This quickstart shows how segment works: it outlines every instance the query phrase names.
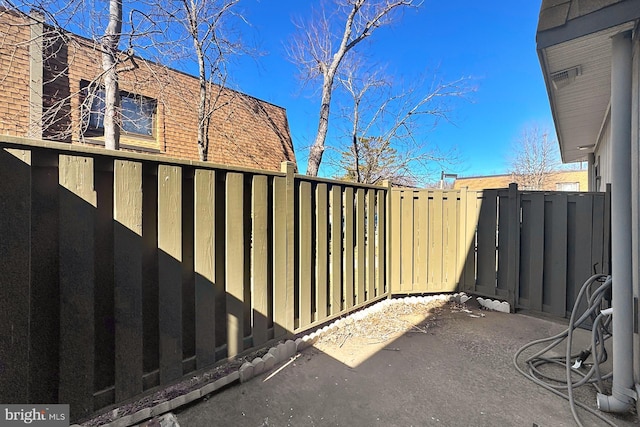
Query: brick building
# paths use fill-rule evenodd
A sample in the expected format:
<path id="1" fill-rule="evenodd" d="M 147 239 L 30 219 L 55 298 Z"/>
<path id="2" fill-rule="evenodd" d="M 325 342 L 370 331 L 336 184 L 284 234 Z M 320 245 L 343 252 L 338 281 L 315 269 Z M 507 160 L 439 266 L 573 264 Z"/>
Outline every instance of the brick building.
<path id="1" fill-rule="evenodd" d="M 61 33 L 16 11 L 0 10 L 0 134 L 60 141 L 76 144 L 104 145 L 102 122 L 103 107 L 101 81 L 101 53 L 95 41 L 70 33 Z M 199 82 L 197 78 L 121 51 L 122 63 L 118 66 L 122 109 L 121 149 L 156 153 L 178 158 L 198 160 L 197 133 L 197 117 Z M 214 111 L 210 123 L 208 161 L 221 164 L 279 171 L 281 161 L 296 161 L 285 109 L 242 93 L 212 85 L 209 90 Z"/>
<path id="2" fill-rule="evenodd" d="M 546 177 L 544 185 L 540 190 L 545 191 L 588 191 L 588 174 L 587 170 L 568 170 L 551 173 Z M 455 189 L 466 188 L 470 190 L 481 190 L 486 189 L 507 188 L 511 182 L 518 182 L 518 179 L 511 174 L 505 174 L 501 175 L 494 175 L 456 178 L 453 187 Z M 523 191 L 527 189 L 523 186 L 519 185 Z"/>

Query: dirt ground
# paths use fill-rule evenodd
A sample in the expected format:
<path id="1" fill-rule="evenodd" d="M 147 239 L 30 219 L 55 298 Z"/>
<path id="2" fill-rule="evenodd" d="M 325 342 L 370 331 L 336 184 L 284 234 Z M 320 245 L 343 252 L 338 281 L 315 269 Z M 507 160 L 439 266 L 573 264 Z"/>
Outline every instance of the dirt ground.
<path id="1" fill-rule="evenodd" d="M 519 314 L 508 314 L 483 310 L 471 301 L 466 304 L 393 304 L 361 319 L 345 320 L 339 327 L 324 335 L 315 345 L 304 350 L 287 362 L 245 383 L 233 385 L 176 412 L 181 427 L 232 426 L 538 426 L 576 426 L 567 402 L 526 379 L 515 370 L 512 363 L 513 354 L 523 345 L 535 339 L 551 336 L 566 328 L 562 323 Z M 595 408 L 595 389 L 583 387 L 576 393 L 578 400 Z M 622 416 L 608 416 L 617 426 L 640 425 L 635 413 Z M 603 426 L 602 422 L 579 408 L 578 413 L 585 426 Z"/>

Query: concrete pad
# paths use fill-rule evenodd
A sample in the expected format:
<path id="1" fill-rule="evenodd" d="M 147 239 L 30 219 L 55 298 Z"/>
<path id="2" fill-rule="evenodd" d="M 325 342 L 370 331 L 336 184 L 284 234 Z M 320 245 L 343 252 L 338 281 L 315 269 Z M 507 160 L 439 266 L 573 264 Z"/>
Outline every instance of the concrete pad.
<path id="1" fill-rule="evenodd" d="M 213 424 L 254 427 L 263 425 L 284 426 L 314 425 L 365 426 L 539 426 L 575 426 L 568 403 L 520 375 L 512 365 L 512 357 L 519 348 L 531 341 L 556 334 L 566 328 L 565 323 L 518 314 L 479 310 L 475 307 L 472 313 L 445 308 L 436 316 L 434 324 L 427 329 L 428 333 L 416 332 L 406 333 L 365 358 L 353 368 L 321 351 L 316 346 L 305 349 L 296 358 L 249 381 L 227 389 L 176 413 L 181 427 L 207 427 Z M 595 408 L 595 390 L 589 387 L 581 387 L 575 396 L 582 402 Z M 637 416 L 630 414 L 625 416 L 606 415 L 620 427 L 639 426 Z M 602 421 L 579 409 L 579 414 L 585 426 L 602 425 Z"/>

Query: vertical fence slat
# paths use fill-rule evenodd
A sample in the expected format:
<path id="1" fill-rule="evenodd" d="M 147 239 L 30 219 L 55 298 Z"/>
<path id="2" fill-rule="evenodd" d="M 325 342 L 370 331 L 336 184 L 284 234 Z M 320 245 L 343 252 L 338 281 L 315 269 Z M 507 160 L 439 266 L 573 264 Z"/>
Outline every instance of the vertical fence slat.
<path id="1" fill-rule="evenodd" d="M 342 302 L 343 298 L 342 287 L 343 258 L 342 253 L 343 252 L 342 245 L 343 241 L 342 226 L 343 222 L 342 209 L 342 188 L 338 185 L 332 185 L 331 190 L 331 249 L 330 258 L 331 274 L 330 278 L 331 284 L 330 292 L 331 310 L 331 315 L 339 313 L 342 309 Z"/>
<path id="2" fill-rule="evenodd" d="M 294 303 L 295 293 L 295 225 L 296 221 L 295 214 L 295 199 L 296 183 L 294 171 L 295 171 L 295 164 L 291 162 L 281 163 L 281 170 L 286 173 L 286 216 L 285 214 L 286 222 L 286 251 L 285 255 L 286 263 L 286 289 L 285 291 L 287 303 L 285 307 L 286 311 L 285 315 L 287 332 L 292 333 L 295 327 L 295 307 Z"/>
<path id="3" fill-rule="evenodd" d="M 510 249 L 509 245 L 512 231 L 511 225 L 509 192 L 506 190 L 500 190 L 498 196 L 498 230 L 497 257 L 498 261 L 497 268 L 497 283 L 495 291 L 497 296 L 501 298 L 505 298 L 508 292 L 509 287 Z"/>
<path id="4" fill-rule="evenodd" d="M 466 194 L 466 203 L 462 207 L 465 213 L 464 218 L 464 228 L 465 232 L 463 242 L 460 249 L 464 252 L 461 255 L 463 264 L 462 271 L 463 289 L 472 292 L 475 290 L 476 282 L 476 241 L 477 227 L 482 200 L 479 197 L 479 193 L 474 191 L 470 192 L 466 191 L 462 194 Z"/>
<path id="5" fill-rule="evenodd" d="M 543 304 L 547 305 L 550 313 L 564 318 L 566 306 L 567 266 L 567 196 L 563 194 L 556 194 L 548 197 L 545 206 L 544 250 L 545 254 L 544 265 L 544 275 Z"/>
<path id="6" fill-rule="evenodd" d="M 355 291 L 354 288 L 354 245 L 354 192 L 352 187 L 347 187 L 344 191 L 344 276 L 344 285 L 345 309 L 353 308 Z"/>
<path id="7" fill-rule="evenodd" d="M 226 180 L 226 277 L 227 339 L 227 356 L 230 358 L 234 357 L 244 350 L 243 340 L 244 336 L 244 305 L 245 261 L 244 256 L 245 252 L 244 225 L 244 176 L 240 173 L 228 173 Z"/>
<path id="8" fill-rule="evenodd" d="M 200 369 L 215 362 L 216 332 L 216 315 L 221 314 L 216 312 L 216 294 L 215 290 L 216 270 L 215 264 L 216 254 L 216 230 L 214 218 L 215 206 L 215 187 L 216 179 L 215 172 L 210 170 L 196 170 L 194 176 L 194 184 L 195 188 L 194 199 L 195 208 L 194 229 L 195 310 L 196 368 Z"/>
<path id="9" fill-rule="evenodd" d="M 445 231 L 445 247 L 443 272 L 444 274 L 441 290 L 448 292 L 455 292 L 457 289 L 457 278 L 456 274 L 457 268 L 457 251 L 459 227 L 458 214 L 459 204 L 457 196 L 458 191 L 446 191 L 445 194 L 447 198 L 445 202 L 445 209 L 444 222 L 446 226 Z"/>
<path id="10" fill-rule="evenodd" d="M 152 373 L 159 372 L 159 301 L 158 276 L 159 272 L 158 263 L 159 256 L 158 245 L 158 192 L 159 188 L 158 179 L 158 165 L 151 163 L 143 163 L 143 217 L 142 221 L 143 235 L 143 304 L 142 309 L 144 342 L 143 355 L 144 373 Z M 145 382 L 145 389 L 159 385 L 159 375 L 148 376 L 149 381 Z"/>
<path id="11" fill-rule="evenodd" d="M 375 190 L 371 189 L 368 189 L 366 195 L 366 247 L 367 248 L 366 253 L 366 299 L 369 300 L 375 297 L 375 236 Z"/>
<path id="12" fill-rule="evenodd" d="M 520 195 L 516 183 L 509 184 L 508 199 L 508 204 L 509 232 L 507 246 L 507 258 L 508 266 L 506 288 L 508 295 L 508 301 L 513 311 L 517 302 L 519 287 L 520 243 L 520 228 L 521 224 L 520 203 Z"/>
<path id="13" fill-rule="evenodd" d="M 376 225 L 376 250 L 375 257 L 376 285 L 376 296 L 380 296 L 386 292 L 388 263 L 386 257 L 386 245 L 389 241 L 386 236 L 386 230 L 387 230 L 385 213 L 387 209 L 386 197 L 390 197 L 390 191 L 386 192 L 382 190 L 378 190 L 376 194 L 376 216 L 377 220 Z"/>
<path id="14" fill-rule="evenodd" d="M 401 205 L 402 191 L 399 189 L 390 189 L 391 210 L 391 215 L 392 221 L 388 220 L 390 224 L 391 243 L 390 244 L 390 258 L 391 262 L 390 269 L 390 278 L 391 282 L 389 286 L 392 292 L 397 292 L 401 291 L 401 251 L 402 237 L 401 233 L 402 229 L 401 224 L 402 220 L 401 211 Z"/>
<path id="15" fill-rule="evenodd" d="M 525 204 L 525 200 L 522 201 L 523 211 L 523 219 L 521 237 L 521 279 L 520 288 L 527 291 L 528 306 L 526 308 L 538 311 L 542 311 L 543 301 L 543 294 L 544 250 L 544 233 L 540 230 L 544 230 L 545 222 L 544 202 L 545 196 L 541 193 L 533 193 L 527 195 L 528 203 Z"/>
<path id="16" fill-rule="evenodd" d="M 496 235 L 497 213 L 497 200 L 498 194 L 496 190 L 486 190 L 481 193 L 482 197 L 481 206 L 479 214 L 477 237 L 477 282 L 476 291 L 480 291 L 481 287 L 483 295 L 487 293 L 493 295 L 496 285 Z"/>
<path id="17" fill-rule="evenodd" d="M 365 302 L 365 280 L 366 276 L 365 265 L 366 254 L 365 239 L 365 190 L 359 187 L 356 191 L 356 221 L 355 225 L 356 229 L 356 284 L 356 303 L 359 304 Z"/>
<path id="18" fill-rule="evenodd" d="M 142 163 L 120 160 L 114 160 L 114 192 L 113 196 L 114 240 L 114 280 L 115 340 L 116 355 L 115 362 L 115 387 L 116 401 L 122 401 L 141 393 L 143 389 L 142 377 L 143 371 L 142 308 Z"/>
<path id="19" fill-rule="evenodd" d="M 158 284 L 159 311 L 160 375 L 160 382 L 164 384 L 180 378 L 182 374 L 182 272 L 181 268 L 182 254 L 182 194 L 182 169 L 176 166 L 158 165 L 158 267 L 159 271 Z"/>
<path id="20" fill-rule="evenodd" d="M 94 164 L 93 159 L 89 158 L 61 155 L 59 160 L 60 204 L 60 218 L 65 218 L 60 223 L 60 295 L 61 305 L 60 328 L 60 372 L 59 401 L 70 404 L 72 419 L 77 419 L 93 413 L 94 371 L 95 351 L 94 342 L 95 230 L 95 213 L 97 200 L 93 184 Z"/>
<path id="21" fill-rule="evenodd" d="M 468 194 L 467 188 L 465 187 L 458 190 L 457 211 L 458 237 L 456 252 L 456 261 L 455 280 L 458 291 L 466 291 L 467 289 L 465 278 L 465 262 L 467 258 L 467 251 L 470 249 L 467 241 L 467 216 L 470 212 L 467 212 Z"/>
<path id="22" fill-rule="evenodd" d="M 570 203 L 573 202 L 574 214 L 572 227 L 575 232 L 572 241 L 568 243 L 574 246 L 568 252 L 573 255 L 570 265 L 573 267 L 568 276 L 570 279 L 567 283 L 567 304 L 566 311 L 568 315 L 572 310 L 581 286 L 593 273 L 592 254 L 592 230 L 591 226 L 593 210 L 591 197 L 584 197 L 579 194 L 570 194 L 568 197 Z M 586 309 L 586 301 L 582 300 L 579 307 L 580 312 Z"/>
<path id="23" fill-rule="evenodd" d="M 195 239 L 194 235 L 195 225 L 195 169 L 188 167 L 182 168 L 181 215 L 182 224 L 181 229 L 181 241 L 182 254 L 181 259 L 182 281 L 182 358 L 188 360 L 183 366 L 183 374 L 195 370 L 196 342 L 196 328 L 195 323 L 196 319 L 195 306 L 195 270 L 194 266 L 195 248 Z"/>
<path id="24" fill-rule="evenodd" d="M 606 184 L 606 191 L 604 195 L 604 212 L 603 249 L 603 274 L 611 274 L 611 184 Z"/>
<path id="25" fill-rule="evenodd" d="M 592 263 L 595 267 L 595 273 L 603 273 L 603 256 L 605 243 L 604 242 L 604 221 L 605 217 L 604 210 L 605 199 L 603 194 L 593 194 L 592 198 L 593 202 L 593 206 L 591 226 L 592 230 L 592 242 L 591 246 L 592 250 Z"/>
<path id="26" fill-rule="evenodd" d="M 327 184 L 321 183 L 316 186 L 316 230 L 315 234 L 316 240 L 315 244 L 316 262 L 316 276 L 315 280 L 316 290 L 316 302 L 317 320 L 321 320 L 327 317 L 328 299 L 328 249 L 329 245 L 328 224 L 328 193 Z"/>
<path id="27" fill-rule="evenodd" d="M 95 281 L 94 301 L 99 302 L 94 305 L 94 316 L 95 322 L 94 331 L 95 349 L 94 390 L 102 390 L 111 387 L 115 384 L 115 378 L 116 354 L 113 350 L 116 344 L 115 337 L 115 305 L 114 234 L 116 227 L 114 223 L 114 163 L 112 159 L 97 157 L 94 161 L 94 187 L 97 198 L 97 207 L 95 217 L 95 244 L 94 248 L 96 261 L 94 269 Z M 101 406 L 111 403 L 113 396 L 108 399 L 97 398 L 93 405 Z"/>
<path id="28" fill-rule="evenodd" d="M 289 319 L 293 319 L 293 296 L 289 295 L 288 264 L 288 258 L 287 254 L 288 248 L 287 213 L 288 209 L 287 198 L 287 178 L 275 177 L 273 184 L 273 261 L 274 305 L 273 309 L 274 317 L 274 337 L 281 337 L 287 333 L 287 329 L 292 330 Z"/>
<path id="29" fill-rule="evenodd" d="M 429 225 L 431 216 L 430 207 L 430 191 L 423 190 L 418 192 L 418 198 L 416 204 L 416 214 L 418 219 L 415 221 L 416 229 L 414 234 L 415 238 L 415 251 L 413 255 L 415 258 L 415 274 L 417 290 L 424 292 L 428 292 L 430 267 L 429 266 L 430 258 L 429 254 L 430 244 L 430 236 L 431 232 Z"/>
<path id="30" fill-rule="evenodd" d="M 0 402 L 29 402 L 29 357 L 30 287 L 30 250 L 31 238 L 30 234 L 31 206 L 31 152 L 27 150 L 0 149 L 0 215 L 0 298 L 0 368 L 3 372 L 0 376 Z"/>
<path id="31" fill-rule="evenodd" d="M 443 191 L 434 191 L 430 205 L 430 210 L 429 221 L 431 229 L 429 233 L 431 251 L 429 253 L 429 281 L 428 290 L 431 292 L 439 291 L 442 287 L 444 278 L 443 270 L 444 242 L 443 238 L 445 231 L 444 227 L 445 225 L 443 213 L 444 209 L 444 204 Z"/>
<path id="32" fill-rule="evenodd" d="M 268 197 L 268 182 L 266 176 L 253 176 L 252 211 L 252 268 L 251 273 L 253 294 L 253 346 L 260 346 L 268 341 L 269 316 L 268 276 L 268 227 L 267 203 Z"/>
<path id="33" fill-rule="evenodd" d="M 58 391 L 59 369 L 59 354 L 58 350 L 60 318 L 59 265 L 59 189 L 58 156 L 57 152 L 34 150 L 32 154 L 31 185 L 31 242 L 38 242 L 31 246 L 31 260 L 38 260 L 31 263 L 31 283 L 29 288 L 31 295 L 30 319 L 29 392 L 31 402 L 56 402 Z M 28 224 L 28 216 L 18 215 L 13 210 L 28 207 L 28 193 L 22 193 L 20 198 L 23 203 L 12 203 L 16 200 L 0 194 L 0 205 L 3 201 L 9 205 L 0 206 L 0 244 L 9 244 L 10 254 L 6 254 L 0 248 L 0 264 L 4 260 L 13 264 L 16 256 L 21 257 L 19 242 L 14 249 L 5 238 L 16 232 L 23 233 L 21 228 Z M 27 169 L 28 165 L 23 162 L 13 165 L 6 172 L 19 178 Z M 10 215 L 8 222 L 11 226 L 12 219 L 19 221 L 20 226 L 10 232 L 2 227 L 7 223 L 3 214 Z M 3 279 L 9 270 L 1 265 L 0 289 L 5 289 Z M 0 188 L 4 187 L 12 178 L 0 176 Z M 27 402 L 27 400 L 4 399 L 0 390 L 0 401 L 9 402 Z M 5 388 L 0 379 L 0 388 L 13 393 L 13 390 Z M 0 297 L 0 301 L 8 301 L 13 305 L 14 300 Z M 9 288 L 20 284 L 20 282 L 6 284 Z M 10 165 L 0 164 L 0 175 L 5 167 Z M 5 328 L 0 319 L 0 330 L 12 330 Z M 2 355 L 0 350 L 0 360 L 7 360 Z M 0 344 L 0 349 L 10 347 Z M 5 154 L 0 149 L 0 158 Z M 0 312 L 8 312 L 0 308 Z"/>
<path id="34" fill-rule="evenodd" d="M 414 237 L 413 233 L 414 225 L 414 191 L 403 191 L 402 205 L 401 206 L 402 211 L 401 226 L 401 249 L 402 253 L 401 260 L 401 272 L 400 277 L 401 283 L 400 290 L 408 292 L 413 290 L 414 273 L 413 268 L 413 257 Z"/>
<path id="35" fill-rule="evenodd" d="M 311 193 L 311 183 L 306 181 L 299 181 L 299 216 L 298 220 L 299 230 L 298 234 L 299 256 L 298 288 L 299 308 L 299 323 L 298 327 L 303 327 L 312 322 L 312 294 L 311 290 L 312 284 L 312 248 Z"/>

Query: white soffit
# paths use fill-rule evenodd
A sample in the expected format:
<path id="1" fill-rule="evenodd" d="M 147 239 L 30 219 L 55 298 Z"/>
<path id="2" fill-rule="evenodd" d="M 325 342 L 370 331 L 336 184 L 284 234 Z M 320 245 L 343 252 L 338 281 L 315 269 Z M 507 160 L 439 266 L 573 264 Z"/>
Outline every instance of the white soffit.
<path id="1" fill-rule="evenodd" d="M 611 36 L 633 28 L 633 21 L 542 49 L 548 90 L 551 103 L 563 160 L 565 162 L 585 161 L 590 150 L 581 150 L 577 147 L 595 145 L 610 99 L 611 59 Z M 575 73 L 569 73 L 570 79 L 555 86 L 551 80 L 554 73 L 565 70 L 572 70 L 576 67 L 580 69 L 574 79 Z"/>

